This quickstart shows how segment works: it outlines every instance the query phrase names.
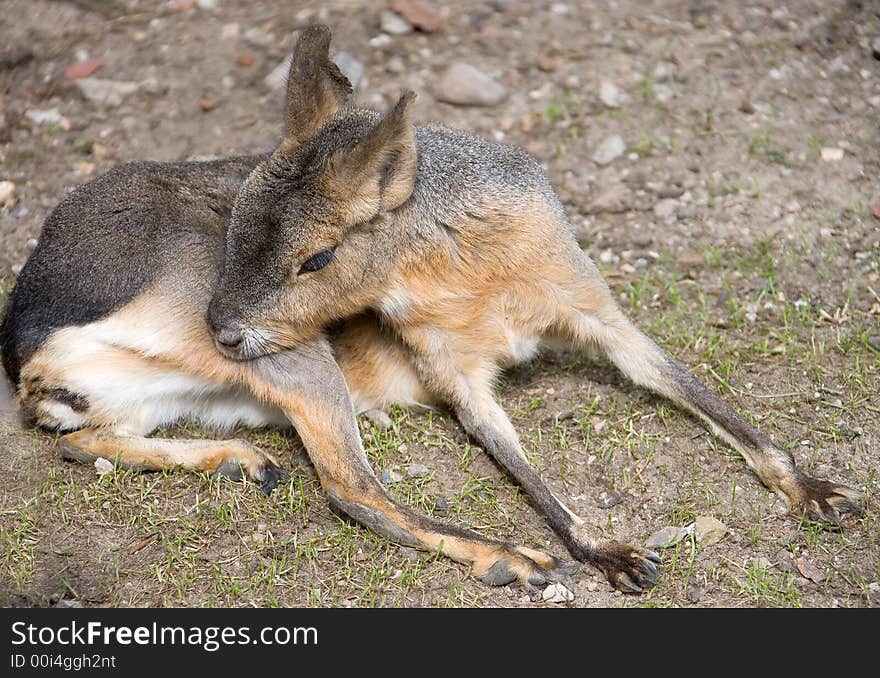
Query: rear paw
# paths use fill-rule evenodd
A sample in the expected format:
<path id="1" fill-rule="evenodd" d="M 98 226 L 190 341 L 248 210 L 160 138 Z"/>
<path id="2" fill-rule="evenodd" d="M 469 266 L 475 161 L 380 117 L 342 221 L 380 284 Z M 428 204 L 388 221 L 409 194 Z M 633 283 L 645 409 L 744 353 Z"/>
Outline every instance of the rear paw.
<path id="1" fill-rule="evenodd" d="M 269 495 L 279 482 L 289 479 L 289 473 L 282 468 L 274 457 L 263 452 L 257 448 L 252 448 L 257 457 L 256 461 L 243 462 L 236 459 L 228 459 L 219 466 L 212 474 L 211 478 L 226 477 L 235 481 L 241 480 L 246 474 L 251 480 L 260 484 L 260 490 L 265 494 Z"/>
<path id="2" fill-rule="evenodd" d="M 267 495 L 271 493 L 278 483 L 290 479 L 290 474 L 277 464 L 271 461 L 268 461 L 260 470 L 257 477 L 253 479 L 261 483 L 260 490 Z"/>
<path id="3" fill-rule="evenodd" d="M 813 478 L 802 473 L 798 478 L 798 488 L 794 495 L 789 497 L 791 506 L 791 512 L 798 516 L 802 516 L 811 521 L 834 527 L 840 527 L 842 513 L 861 513 L 863 497 L 860 492 L 847 486 Z"/>
<path id="4" fill-rule="evenodd" d="M 625 593 L 639 594 L 656 585 L 659 574 L 657 566 L 661 561 L 660 556 L 654 552 L 640 547 L 614 542 L 606 542 L 599 545 L 591 562 L 604 572 L 609 582 L 617 589 Z"/>
<path id="5" fill-rule="evenodd" d="M 507 547 L 499 552 L 491 564 L 475 564 L 475 573 L 482 582 L 492 586 L 503 586 L 516 582 L 524 586 L 542 586 L 551 582 L 570 583 L 571 566 L 550 555 L 529 549 L 520 549 L 516 547 Z"/>

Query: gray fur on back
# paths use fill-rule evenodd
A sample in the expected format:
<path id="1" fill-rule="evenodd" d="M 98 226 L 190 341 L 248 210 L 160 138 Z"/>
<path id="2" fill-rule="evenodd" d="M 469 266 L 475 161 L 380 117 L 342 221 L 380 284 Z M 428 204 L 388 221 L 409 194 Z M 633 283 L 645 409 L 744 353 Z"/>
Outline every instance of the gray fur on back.
<path id="1" fill-rule="evenodd" d="M 80 325 L 100 319 L 131 300 L 169 269 L 185 270 L 187 264 L 203 271 L 202 284 L 211 287 L 222 255 L 223 237 L 237 189 L 255 165 L 265 156 L 233 158 L 210 162 L 165 163 L 143 162 L 121 165 L 74 190 L 60 202 L 45 220 L 38 244 L 18 278 L 5 309 L 0 335 L 4 367 L 13 382 L 17 382 L 20 369 L 53 329 L 69 325 Z"/>

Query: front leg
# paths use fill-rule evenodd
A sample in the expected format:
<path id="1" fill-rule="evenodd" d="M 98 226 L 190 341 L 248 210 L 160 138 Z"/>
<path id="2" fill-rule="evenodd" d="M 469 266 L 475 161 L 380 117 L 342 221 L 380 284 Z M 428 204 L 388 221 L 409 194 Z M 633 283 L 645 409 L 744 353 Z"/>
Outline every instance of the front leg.
<path id="1" fill-rule="evenodd" d="M 257 396 L 280 407 L 290 419 L 300 436 L 332 505 L 366 527 L 395 542 L 429 551 L 439 552 L 472 567 L 474 574 L 490 585 L 503 585 L 516 581 L 525 584 L 538 585 L 565 577 L 565 572 L 556 558 L 539 551 L 487 539 L 466 530 L 442 523 L 398 504 L 388 496 L 370 466 L 362 446 L 353 408 L 345 380 L 325 340 L 320 339 L 283 352 L 262 357 L 242 364 L 242 379 Z"/>

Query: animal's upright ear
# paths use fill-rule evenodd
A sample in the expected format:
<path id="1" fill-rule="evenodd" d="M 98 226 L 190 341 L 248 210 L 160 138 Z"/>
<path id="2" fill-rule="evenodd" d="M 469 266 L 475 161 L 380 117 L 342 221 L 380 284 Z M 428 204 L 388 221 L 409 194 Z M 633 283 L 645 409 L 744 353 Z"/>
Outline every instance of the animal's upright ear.
<path id="1" fill-rule="evenodd" d="M 328 26 L 317 24 L 304 29 L 294 49 L 287 83 L 286 98 L 286 124 L 284 145 L 289 149 L 297 147 L 317 133 L 328 119 L 343 105 L 352 91 L 351 83 L 329 57 L 331 34 Z"/>
<path id="2" fill-rule="evenodd" d="M 380 210 L 392 210 L 403 204 L 412 193 L 417 173 L 418 160 L 413 127 L 409 119 L 409 107 L 416 97 L 413 91 L 404 91 L 397 103 L 353 148 L 339 150 L 329 159 L 323 183 L 331 195 L 360 205 L 365 217 L 369 218 Z"/>

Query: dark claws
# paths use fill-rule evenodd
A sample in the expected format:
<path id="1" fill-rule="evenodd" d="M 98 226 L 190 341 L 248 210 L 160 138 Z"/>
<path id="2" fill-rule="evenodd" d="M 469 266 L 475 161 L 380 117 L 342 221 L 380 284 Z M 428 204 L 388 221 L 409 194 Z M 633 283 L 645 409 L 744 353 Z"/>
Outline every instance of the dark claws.
<path id="1" fill-rule="evenodd" d="M 274 464 L 269 464 L 261 471 L 264 479 L 259 490 L 268 496 L 276 486 L 278 482 L 286 481 L 290 478 L 290 474 L 285 470 Z"/>
<path id="2" fill-rule="evenodd" d="M 802 473 L 799 477 L 801 495 L 795 497 L 793 501 L 792 512 L 796 514 L 801 513 L 807 520 L 822 524 L 834 530 L 841 529 L 841 514 L 846 513 L 862 514 L 863 510 L 863 498 L 860 492 L 846 486 L 812 478 Z"/>
<path id="3" fill-rule="evenodd" d="M 529 576 L 528 580 L 528 584 L 535 586 L 542 586 L 548 583 L 550 579 L 541 572 L 534 572 Z"/>
<path id="4" fill-rule="evenodd" d="M 642 572 L 640 576 L 644 579 L 655 583 L 659 573 L 657 568 L 654 563 L 649 561 L 644 561 L 641 566 Z"/>
<path id="5" fill-rule="evenodd" d="M 227 460 L 216 469 L 211 475 L 212 480 L 221 477 L 225 477 L 235 481 L 240 481 L 243 477 L 243 473 L 241 465 L 239 462 L 231 460 Z"/>
<path id="6" fill-rule="evenodd" d="M 502 560 L 497 560 L 481 578 L 481 581 L 492 586 L 504 586 L 511 583 L 517 579 L 516 575 L 510 567 Z"/>
<path id="7" fill-rule="evenodd" d="M 618 543 L 606 542 L 595 554 L 596 558 L 592 562 L 604 572 L 609 582 L 616 588 L 625 593 L 641 593 L 657 584 L 659 577 L 659 570 L 657 566 L 661 559 L 657 553 Z"/>
<path id="8" fill-rule="evenodd" d="M 642 588 L 631 580 L 625 575 L 618 577 L 617 586 L 622 592 L 627 593 L 639 594 L 643 592 Z"/>

